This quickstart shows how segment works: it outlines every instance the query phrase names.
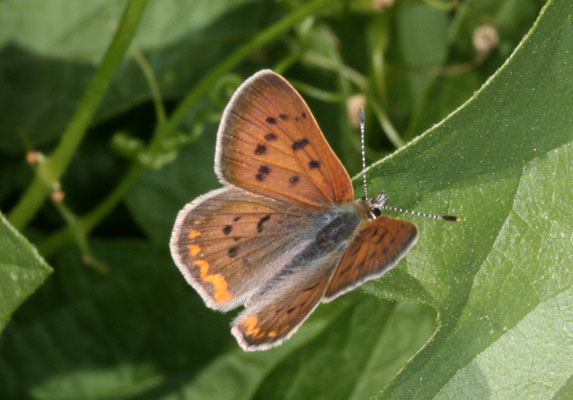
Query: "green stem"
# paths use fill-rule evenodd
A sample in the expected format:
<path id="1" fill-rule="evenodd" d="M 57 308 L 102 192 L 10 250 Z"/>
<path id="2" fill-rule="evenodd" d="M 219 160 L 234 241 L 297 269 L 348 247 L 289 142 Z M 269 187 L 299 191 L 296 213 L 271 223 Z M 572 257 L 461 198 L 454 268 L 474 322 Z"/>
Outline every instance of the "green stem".
<path id="1" fill-rule="evenodd" d="M 68 166 L 75 153 L 115 74 L 120 65 L 138 27 L 147 4 L 147 0 L 130 0 L 125 9 L 117 31 L 75 112 L 62 136 L 56 150 L 38 168 L 34 179 L 21 199 L 9 215 L 10 222 L 19 230 L 24 229 L 44 202 L 54 186 L 58 182 Z"/>
<path id="2" fill-rule="evenodd" d="M 404 146 L 404 142 L 394 127 L 390 119 L 374 97 L 369 96 L 369 100 L 368 105 L 373 109 L 380 124 L 387 137 L 393 145 L 397 148 Z"/>
<path id="3" fill-rule="evenodd" d="M 105 273 L 109 271 L 109 268 L 95 257 L 91 251 L 88 242 L 88 232 L 82 231 L 82 224 L 77 224 L 77 219 L 73 212 L 62 202 L 58 201 L 53 201 L 54 205 L 66 222 L 71 228 L 70 232 L 81 251 L 84 262 L 91 266 L 100 273 Z"/>
<path id="4" fill-rule="evenodd" d="M 158 125 L 161 126 L 166 123 L 166 112 L 164 107 L 160 89 L 151 67 L 140 50 L 136 47 L 132 47 L 130 53 L 131 53 L 141 69 L 148 84 L 151 91 L 154 104 L 158 121 Z"/>
<path id="5" fill-rule="evenodd" d="M 325 57 L 309 53 L 307 53 L 301 58 L 305 63 L 325 69 L 333 71 L 351 81 L 363 91 L 366 91 L 368 83 L 367 79 L 361 74 L 352 68 L 336 60 L 332 60 Z"/>
<path id="6" fill-rule="evenodd" d="M 324 102 L 337 103 L 342 103 L 346 101 L 349 96 L 345 94 L 341 94 L 336 92 L 330 92 L 313 86 L 305 83 L 301 81 L 295 80 L 290 79 L 289 81 L 299 92 L 304 94 L 310 97 L 320 100 Z"/>

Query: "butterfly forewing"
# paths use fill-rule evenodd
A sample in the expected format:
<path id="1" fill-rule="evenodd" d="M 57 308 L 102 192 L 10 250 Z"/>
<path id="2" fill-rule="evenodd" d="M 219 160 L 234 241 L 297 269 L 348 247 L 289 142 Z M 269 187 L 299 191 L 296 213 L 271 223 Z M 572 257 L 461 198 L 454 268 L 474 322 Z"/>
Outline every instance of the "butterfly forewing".
<path id="1" fill-rule="evenodd" d="M 304 227 L 308 218 L 305 212 L 276 201 L 249 194 L 237 189 L 219 189 L 200 197 L 185 207 L 178 215 L 170 246 L 172 254 L 179 268 L 189 282 L 201 295 L 208 306 L 215 309 L 228 310 L 244 303 L 253 291 L 273 276 L 287 261 L 296 247 L 297 241 L 292 239 L 292 234 Z"/>
<path id="2" fill-rule="evenodd" d="M 353 190 L 348 173 L 330 147 L 304 100 L 284 78 L 267 69 L 256 74 L 244 83 L 233 96 L 224 113 L 218 134 L 216 161 L 216 171 L 223 181 L 254 193 L 281 200 L 304 209 L 323 210 L 325 205 L 353 201 Z"/>
<path id="3" fill-rule="evenodd" d="M 324 301 L 329 301 L 350 290 L 368 280 L 378 277 L 395 265 L 416 242 L 418 231 L 415 225 L 407 221 L 396 219 L 383 215 L 369 223 L 361 229 L 346 250 L 333 276 L 325 293 Z"/>

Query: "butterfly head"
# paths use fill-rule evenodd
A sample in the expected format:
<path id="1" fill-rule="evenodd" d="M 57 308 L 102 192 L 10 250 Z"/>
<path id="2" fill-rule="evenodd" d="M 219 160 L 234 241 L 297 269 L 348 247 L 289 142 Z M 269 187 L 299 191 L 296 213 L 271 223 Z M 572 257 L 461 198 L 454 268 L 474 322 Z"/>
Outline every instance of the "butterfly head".
<path id="1" fill-rule="evenodd" d="M 362 197 L 361 202 L 367 215 L 371 220 L 375 219 L 381 215 L 381 210 L 385 208 L 386 204 L 388 201 L 388 196 L 385 192 L 381 192 L 380 194 L 374 197 L 370 198 Z"/>

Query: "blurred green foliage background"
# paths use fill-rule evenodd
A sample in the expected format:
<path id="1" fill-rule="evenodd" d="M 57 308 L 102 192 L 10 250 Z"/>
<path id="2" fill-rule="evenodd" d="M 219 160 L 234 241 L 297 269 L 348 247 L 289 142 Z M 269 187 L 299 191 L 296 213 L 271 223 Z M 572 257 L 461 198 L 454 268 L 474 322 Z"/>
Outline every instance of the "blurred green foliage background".
<path id="1" fill-rule="evenodd" d="M 0 393 L 2 398 L 68 399 L 115 398 L 263 399 L 280 398 L 501 398 L 564 399 L 573 397 L 573 302 L 570 241 L 573 220 L 570 158 L 573 120 L 573 7 L 569 0 L 485 0 L 225 1 L 183 0 L 143 1 L 3 0 L 0 9 L 0 313 Z M 360 172 L 360 136 L 354 123 L 356 102 L 367 101 L 367 152 L 371 190 L 389 192 L 392 205 L 440 214 L 459 214 L 466 220 L 456 226 L 412 217 L 421 229 L 420 243 L 392 273 L 318 310 L 293 338 L 275 350 L 244 354 L 228 332 L 234 313 L 220 314 L 207 309 L 177 271 L 168 253 L 168 239 L 177 211 L 187 202 L 219 185 L 213 171 L 215 135 L 219 118 L 231 94 L 245 78 L 265 67 L 283 74 L 305 97 L 331 145 L 353 177 Z M 395 152 L 429 129 L 425 135 Z"/>

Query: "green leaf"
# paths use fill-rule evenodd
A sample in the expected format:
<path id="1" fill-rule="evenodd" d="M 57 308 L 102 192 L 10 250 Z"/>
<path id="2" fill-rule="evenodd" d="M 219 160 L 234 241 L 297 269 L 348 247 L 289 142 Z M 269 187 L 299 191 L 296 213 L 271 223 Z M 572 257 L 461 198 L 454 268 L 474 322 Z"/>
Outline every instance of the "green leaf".
<path id="1" fill-rule="evenodd" d="M 447 55 L 447 40 L 448 20 L 446 12 L 424 3 L 405 3 L 398 8 L 396 17 L 397 43 L 400 47 L 398 50 L 404 63 L 412 68 L 419 68 L 442 65 Z M 408 82 L 409 92 L 409 96 L 414 99 L 421 99 L 421 95 L 433 78 L 431 74 L 413 74 Z"/>
<path id="2" fill-rule="evenodd" d="M 573 9 L 568 1 L 549 2 L 534 27 L 509 60 L 467 104 L 421 138 L 371 169 L 372 187 L 386 190 L 391 197 L 391 204 L 439 214 L 461 215 L 463 221 L 455 225 L 415 219 L 421 229 L 419 244 L 412 250 L 403 266 L 429 293 L 440 316 L 440 325 L 433 338 L 380 395 L 384 399 L 477 397 L 514 398 L 550 398 L 564 385 L 573 373 L 571 361 L 573 307 L 571 233 L 573 229 L 571 152 L 573 135 L 573 70 L 569 55 L 573 52 Z M 394 289 L 382 279 L 374 284 L 390 293 Z M 396 293 L 395 298 L 417 300 L 407 294 Z M 543 371 L 557 371 L 549 378 Z M 560 331 L 548 335 L 550 327 Z"/>
<path id="3" fill-rule="evenodd" d="M 11 315 L 22 302 L 27 298 L 41 285 L 52 270 L 29 242 L 17 231 L 11 225 L 0 212 L 0 332 L 3 330 Z"/>

